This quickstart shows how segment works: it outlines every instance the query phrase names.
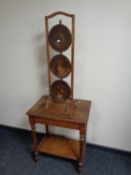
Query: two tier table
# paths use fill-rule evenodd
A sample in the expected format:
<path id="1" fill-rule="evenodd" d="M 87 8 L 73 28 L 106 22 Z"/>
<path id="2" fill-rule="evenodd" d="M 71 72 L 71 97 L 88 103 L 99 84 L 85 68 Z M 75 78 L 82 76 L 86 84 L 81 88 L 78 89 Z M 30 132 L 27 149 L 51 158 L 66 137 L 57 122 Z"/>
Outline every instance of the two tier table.
<path id="1" fill-rule="evenodd" d="M 31 127 L 32 131 L 32 138 L 34 149 L 35 160 L 39 160 L 38 159 L 40 153 L 45 153 L 70 159 L 77 160 L 78 162 L 78 170 L 80 173 L 82 172 L 85 154 L 86 146 L 86 140 L 87 126 L 89 115 L 91 105 L 91 101 L 75 99 L 69 103 L 72 103 L 68 106 L 64 103 L 54 103 L 52 102 L 47 108 L 46 105 L 46 101 L 48 97 L 49 96 L 42 96 L 31 108 L 27 113 Z M 79 140 L 75 140 L 67 138 L 62 136 L 54 135 L 49 133 L 49 126 L 54 126 L 79 130 L 80 135 L 80 139 Z M 46 134 L 44 134 L 43 138 L 38 144 L 36 129 L 36 124 L 41 124 L 46 126 Z"/>

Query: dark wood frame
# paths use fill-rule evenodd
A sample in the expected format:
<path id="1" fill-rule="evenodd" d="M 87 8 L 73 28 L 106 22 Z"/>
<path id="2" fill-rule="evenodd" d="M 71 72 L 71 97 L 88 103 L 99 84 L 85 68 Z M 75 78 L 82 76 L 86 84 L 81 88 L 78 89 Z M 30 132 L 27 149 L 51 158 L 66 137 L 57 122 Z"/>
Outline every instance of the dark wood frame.
<path id="1" fill-rule="evenodd" d="M 75 16 L 76 15 L 67 13 L 59 11 L 54 13 L 53 13 L 47 16 L 45 16 L 45 23 L 46 39 L 47 53 L 48 69 L 48 81 L 49 89 L 49 93 L 50 95 L 51 79 L 50 63 L 51 58 L 50 49 L 49 40 L 48 42 L 49 26 L 49 19 L 50 19 L 58 15 L 62 15 L 68 17 L 70 17 L 72 21 L 72 37 L 71 52 L 71 77 L 71 100 L 73 100 L 73 96 L 74 82 L 74 48 L 75 32 Z"/>

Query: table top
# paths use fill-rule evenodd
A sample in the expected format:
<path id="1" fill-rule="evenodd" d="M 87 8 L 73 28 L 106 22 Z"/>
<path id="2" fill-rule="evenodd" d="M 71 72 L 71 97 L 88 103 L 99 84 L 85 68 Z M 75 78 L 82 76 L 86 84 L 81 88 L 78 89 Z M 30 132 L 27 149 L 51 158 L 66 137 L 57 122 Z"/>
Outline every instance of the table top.
<path id="1" fill-rule="evenodd" d="M 48 98 L 48 96 L 42 96 L 29 110 L 26 114 L 33 117 L 41 117 L 55 120 L 66 121 L 77 123 L 87 123 L 89 116 L 90 109 L 91 105 L 91 101 L 75 99 L 72 101 L 74 105 L 72 106 L 66 103 L 61 103 L 63 104 L 53 102 L 48 105 L 48 107 L 46 107 L 46 103 Z"/>

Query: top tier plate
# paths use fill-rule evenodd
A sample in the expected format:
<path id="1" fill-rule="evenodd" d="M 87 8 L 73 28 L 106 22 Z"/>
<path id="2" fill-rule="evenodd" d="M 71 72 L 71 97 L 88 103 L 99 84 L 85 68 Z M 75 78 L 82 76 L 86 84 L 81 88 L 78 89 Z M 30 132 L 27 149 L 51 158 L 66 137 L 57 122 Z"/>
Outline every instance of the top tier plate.
<path id="1" fill-rule="evenodd" d="M 51 29 L 49 33 L 48 38 L 50 44 L 53 49 L 59 52 L 62 52 L 66 50 L 70 47 L 72 40 L 71 34 L 69 29 L 64 25 L 63 24 L 60 24 L 56 25 Z"/>

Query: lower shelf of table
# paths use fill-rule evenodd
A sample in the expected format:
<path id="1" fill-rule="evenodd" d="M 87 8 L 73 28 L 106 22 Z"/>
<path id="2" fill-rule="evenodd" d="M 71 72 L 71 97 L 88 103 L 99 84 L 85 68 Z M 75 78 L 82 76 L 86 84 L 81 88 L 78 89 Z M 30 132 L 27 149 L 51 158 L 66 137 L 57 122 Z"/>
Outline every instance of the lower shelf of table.
<path id="1" fill-rule="evenodd" d="M 49 154 L 62 157 L 71 159 L 75 160 L 79 160 L 79 152 L 80 146 L 79 141 L 74 140 L 59 136 L 53 135 L 48 135 L 50 136 L 45 136 L 42 140 L 37 147 L 37 151 L 40 152 Z"/>

